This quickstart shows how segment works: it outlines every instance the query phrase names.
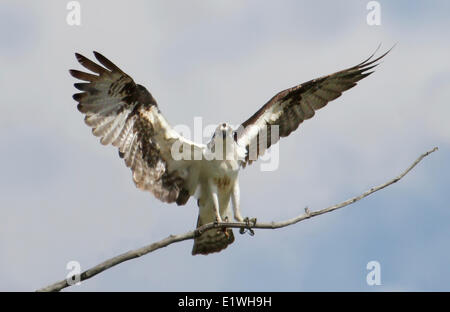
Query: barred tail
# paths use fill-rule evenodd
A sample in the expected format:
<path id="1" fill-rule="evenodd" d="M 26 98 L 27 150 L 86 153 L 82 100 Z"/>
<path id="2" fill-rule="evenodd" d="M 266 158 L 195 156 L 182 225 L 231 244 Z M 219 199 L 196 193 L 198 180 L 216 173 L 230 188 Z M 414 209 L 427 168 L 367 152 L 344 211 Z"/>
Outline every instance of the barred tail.
<path id="1" fill-rule="evenodd" d="M 234 237 L 232 229 L 211 229 L 204 232 L 199 237 L 195 238 L 193 247 L 192 251 L 192 255 L 201 254 L 206 255 L 211 253 L 218 252 L 226 248 L 230 244 L 234 242 Z M 197 228 L 203 225 L 199 216 L 197 224 Z"/>

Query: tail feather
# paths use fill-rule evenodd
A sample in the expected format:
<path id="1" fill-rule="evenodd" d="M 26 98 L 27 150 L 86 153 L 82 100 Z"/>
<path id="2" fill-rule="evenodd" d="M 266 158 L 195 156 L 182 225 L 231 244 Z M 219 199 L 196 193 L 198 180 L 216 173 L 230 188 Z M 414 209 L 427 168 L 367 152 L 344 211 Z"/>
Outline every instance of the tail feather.
<path id="1" fill-rule="evenodd" d="M 211 253 L 218 252 L 226 248 L 230 244 L 234 242 L 234 235 L 232 229 L 228 228 L 226 229 L 211 229 L 204 232 L 199 237 L 195 238 L 193 247 L 192 251 L 192 255 L 201 254 L 206 255 Z M 199 217 L 197 224 L 197 227 L 203 225 Z"/>

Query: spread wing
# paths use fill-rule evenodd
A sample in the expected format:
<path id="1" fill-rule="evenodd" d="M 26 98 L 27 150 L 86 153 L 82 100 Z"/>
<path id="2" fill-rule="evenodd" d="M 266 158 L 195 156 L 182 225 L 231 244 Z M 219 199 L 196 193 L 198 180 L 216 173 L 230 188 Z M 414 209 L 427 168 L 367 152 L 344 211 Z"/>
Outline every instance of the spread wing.
<path id="1" fill-rule="evenodd" d="M 94 73 L 88 73 L 76 70 L 70 70 L 70 75 L 86 82 L 78 82 L 73 85 L 83 92 L 74 94 L 73 98 L 78 102 L 78 110 L 85 115 L 85 123 L 92 128 L 93 134 L 101 138 L 100 142 L 105 145 L 110 144 L 118 147 L 120 157 L 124 159 L 127 166 L 131 168 L 134 182 L 138 188 L 152 192 L 159 199 L 165 202 L 176 202 L 180 205 L 184 205 L 190 196 L 194 194 L 197 183 L 198 176 L 196 168 L 197 163 L 193 160 L 176 160 L 172 157 L 171 150 L 174 143 L 182 149 L 187 147 L 192 152 L 202 152 L 205 146 L 191 142 L 172 129 L 159 110 L 155 100 L 145 87 L 135 83 L 132 78 L 125 73 L 109 60 L 99 53 L 93 52 L 100 65 L 77 53 L 76 57 L 79 63 Z"/>
<path id="2" fill-rule="evenodd" d="M 303 121 L 311 118 L 315 115 L 315 111 L 323 107 L 329 102 L 339 97 L 345 91 L 355 86 L 358 81 L 370 75 L 374 71 L 369 71 L 378 65 L 377 61 L 384 57 L 390 50 L 372 61 L 374 54 L 360 64 L 332 74 L 315 79 L 309 81 L 278 93 L 262 107 L 252 116 L 241 125 L 237 132 L 237 141 L 239 145 L 247 147 L 247 155 L 243 166 L 250 164 L 266 151 L 271 145 L 277 143 L 280 137 L 286 137 L 292 132 L 296 130 Z M 278 131 L 278 135 L 274 132 Z"/>

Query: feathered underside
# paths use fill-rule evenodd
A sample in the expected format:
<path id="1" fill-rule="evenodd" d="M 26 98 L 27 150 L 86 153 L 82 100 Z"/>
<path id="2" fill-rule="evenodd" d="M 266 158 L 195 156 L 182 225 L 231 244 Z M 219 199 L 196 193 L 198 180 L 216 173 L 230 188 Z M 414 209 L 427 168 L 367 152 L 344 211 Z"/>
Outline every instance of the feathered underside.
<path id="1" fill-rule="evenodd" d="M 75 83 L 75 87 L 83 92 L 72 95 L 78 103 L 78 110 L 85 115 L 85 123 L 92 128 L 93 134 L 101 138 L 100 142 L 105 145 L 109 144 L 118 147 L 120 157 L 124 159 L 126 164 L 132 171 L 133 180 L 138 188 L 152 192 L 159 199 L 165 202 L 176 202 L 180 205 L 184 205 L 195 190 L 196 181 L 194 161 L 184 160 L 173 160 L 171 153 L 172 143 L 177 143 L 184 148 L 202 151 L 204 146 L 192 142 L 181 136 L 171 128 L 159 110 L 155 100 L 145 87 L 135 83 L 133 79 L 100 53 L 93 52 L 100 65 L 77 53 L 76 57 L 80 64 L 95 74 L 70 69 L 70 75 L 85 82 Z"/>
<path id="2" fill-rule="evenodd" d="M 374 54 L 364 61 L 357 65 L 338 72 L 315 79 L 309 81 L 280 92 L 271 99 L 253 115 L 239 127 L 237 141 L 241 146 L 245 146 L 247 150 L 247 156 L 243 165 L 250 164 L 260 156 L 273 144 L 277 143 L 280 137 L 285 137 L 297 129 L 303 121 L 311 118 L 315 115 L 315 111 L 323 107 L 329 102 L 339 97 L 345 91 L 355 86 L 357 82 L 373 73 L 372 69 L 378 65 L 377 61 L 384 57 L 390 50 L 372 61 Z M 272 126 L 278 126 L 278 136 L 274 133 L 272 138 Z"/>

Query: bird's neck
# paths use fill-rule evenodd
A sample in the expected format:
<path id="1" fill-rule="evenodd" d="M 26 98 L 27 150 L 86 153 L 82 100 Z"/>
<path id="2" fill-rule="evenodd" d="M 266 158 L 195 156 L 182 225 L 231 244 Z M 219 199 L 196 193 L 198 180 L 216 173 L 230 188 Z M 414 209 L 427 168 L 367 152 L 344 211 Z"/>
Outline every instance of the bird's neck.
<path id="1" fill-rule="evenodd" d="M 245 158 L 245 149 L 243 149 L 236 144 L 233 139 L 226 139 L 228 140 L 212 141 L 208 144 L 209 151 L 214 155 L 214 160 L 237 160 Z"/>

